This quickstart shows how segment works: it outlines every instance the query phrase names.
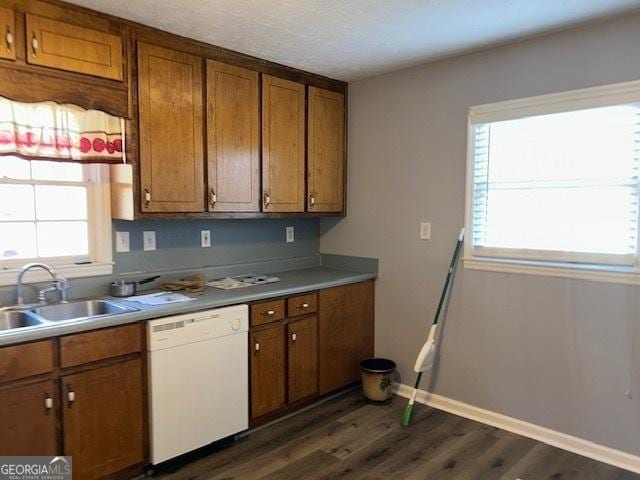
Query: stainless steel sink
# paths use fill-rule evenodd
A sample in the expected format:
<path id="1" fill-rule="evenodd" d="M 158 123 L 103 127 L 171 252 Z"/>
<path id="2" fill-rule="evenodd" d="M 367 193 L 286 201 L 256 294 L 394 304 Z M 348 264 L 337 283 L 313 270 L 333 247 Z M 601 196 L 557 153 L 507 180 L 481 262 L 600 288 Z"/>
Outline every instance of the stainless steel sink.
<path id="1" fill-rule="evenodd" d="M 42 320 L 24 311 L 5 311 L 0 313 L 0 331 L 9 330 L 19 328 L 35 327 L 43 324 Z"/>
<path id="2" fill-rule="evenodd" d="M 138 311 L 137 309 L 116 303 L 109 300 L 90 300 L 84 301 L 41 306 L 28 311 L 48 322 L 56 322 L 87 319 Z"/>

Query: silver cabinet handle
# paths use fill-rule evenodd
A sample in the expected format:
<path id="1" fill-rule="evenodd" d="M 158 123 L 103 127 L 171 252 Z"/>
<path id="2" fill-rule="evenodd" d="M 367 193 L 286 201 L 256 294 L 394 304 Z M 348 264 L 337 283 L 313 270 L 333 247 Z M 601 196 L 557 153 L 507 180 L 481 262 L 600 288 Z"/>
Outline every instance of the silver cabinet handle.
<path id="1" fill-rule="evenodd" d="M 291 336 L 292 343 L 293 341 L 294 343 L 297 339 L 297 335 L 294 331 Z"/>
<path id="2" fill-rule="evenodd" d="M 150 191 L 146 186 L 144 189 L 144 200 L 145 206 L 148 206 L 151 200 L 151 195 Z"/>
<path id="3" fill-rule="evenodd" d="M 267 193 L 265 193 L 264 196 L 264 205 L 266 209 L 270 204 L 270 195 Z"/>
<path id="4" fill-rule="evenodd" d="M 263 312 L 262 315 L 271 316 L 272 316 L 276 313 L 275 312 L 274 310 L 270 310 Z"/>
<path id="5" fill-rule="evenodd" d="M 32 32 L 32 41 L 31 39 L 32 55 L 35 57 L 37 55 L 39 47 L 39 43 L 36 36 L 35 32 Z"/>
<path id="6" fill-rule="evenodd" d="M 72 388 L 71 385 L 68 385 L 67 388 L 67 398 L 69 406 L 76 400 L 76 397 L 75 393 Z"/>
<path id="7" fill-rule="evenodd" d="M 7 26 L 7 28 L 5 36 L 6 47 L 8 52 L 11 52 L 14 41 L 14 38 L 9 26 Z"/>
<path id="8" fill-rule="evenodd" d="M 309 304 L 307 303 L 303 303 L 298 305 L 297 304 L 297 308 L 301 309 L 304 308 L 308 308 L 309 306 Z"/>
<path id="9" fill-rule="evenodd" d="M 210 191 L 209 201 L 211 206 L 213 207 L 217 201 L 217 196 L 214 190 L 212 188 Z"/>
<path id="10" fill-rule="evenodd" d="M 259 343 L 255 343 L 255 350 L 256 352 L 260 350 L 260 345 Z"/>
<path id="11" fill-rule="evenodd" d="M 315 197 L 314 195 L 310 195 L 309 200 L 310 206 L 314 206 L 315 204 Z"/>

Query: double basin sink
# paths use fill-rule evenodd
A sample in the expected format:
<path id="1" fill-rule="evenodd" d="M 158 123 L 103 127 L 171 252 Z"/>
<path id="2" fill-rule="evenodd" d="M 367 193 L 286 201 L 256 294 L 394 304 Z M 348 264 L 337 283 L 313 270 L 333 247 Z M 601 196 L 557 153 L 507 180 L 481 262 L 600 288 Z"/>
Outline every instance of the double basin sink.
<path id="1" fill-rule="evenodd" d="M 65 322 L 87 320 L 137 311 L 137 309 L 108 300 L 101 299 L 38 306 L 21 310 L 10 310 L 0 311 L 0 332 L 17 329 L 53 325 L 60 322 Z"/>

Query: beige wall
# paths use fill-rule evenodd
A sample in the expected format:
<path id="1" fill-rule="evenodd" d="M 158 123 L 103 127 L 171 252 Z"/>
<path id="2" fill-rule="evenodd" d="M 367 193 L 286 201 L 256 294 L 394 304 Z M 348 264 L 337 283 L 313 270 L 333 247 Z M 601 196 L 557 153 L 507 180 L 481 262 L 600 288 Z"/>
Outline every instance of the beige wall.
<path id="1" fill-rule="evenodd" d="M 463 223 L 466 150 L 466 109 L 473 105 L 611 83 L 640 79 L 640 16 L 636 15 L 364 80 L 350 85 L 348 218 L 321 220 L 320 252 L 377 257 L 381 260 L 376 303 L 376 354 L 397 360 L 402 383 L 413 383 L 413 360 L 426 336 L 458 231 Z M 460 270 L 446 321 L 441 357 L 430 387 L 439 394 L 640 455 L 639 429 L 640 421 L 640 288 L 564 279 Z M 432 221 L 432 241 L 418 240 L 419 221 Z M 635 396 L 630 400 L 624 393 L 629 387 Z"/>

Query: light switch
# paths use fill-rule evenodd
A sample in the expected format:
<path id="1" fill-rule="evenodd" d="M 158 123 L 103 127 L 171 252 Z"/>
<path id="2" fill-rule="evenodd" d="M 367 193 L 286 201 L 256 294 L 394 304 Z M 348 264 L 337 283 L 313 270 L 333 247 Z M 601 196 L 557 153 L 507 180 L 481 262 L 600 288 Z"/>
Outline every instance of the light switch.
<path id="1" fill-rule="evenodd" d="M 130 236 L 129 232 L 122 232 L 116 231 L 116 252 L 130 252 Z"/>
<path id="2" fill-rule="evenodd" d="M 431 223 L 429 222 L 421 222 L 420 225 L 420 233 L 419 238 L 422 240 L 430 240 L 431 238 Z"/>
<path id="3" fill-rule="evenodd" d="M 156 232 L 154 231 L 144 231 L 143 234 L 143 250 L 146 251 L 155 251 L 156 249 Z"/>
<path id="4" fill-rule="evenodd" d="M 211 247 L 211 235 L 209 230 L 202 230 L 201 233 L 201 247 L 205 248 L 207 247 Z"/>
<path id="5" fill-rule="evenodd" d="M 286 241 L 287 243 L 291 243 L 295 241 L 295 237 L 294 228 L 293 226 L 288 226 L 290 227 L 286 227 Z"/>

